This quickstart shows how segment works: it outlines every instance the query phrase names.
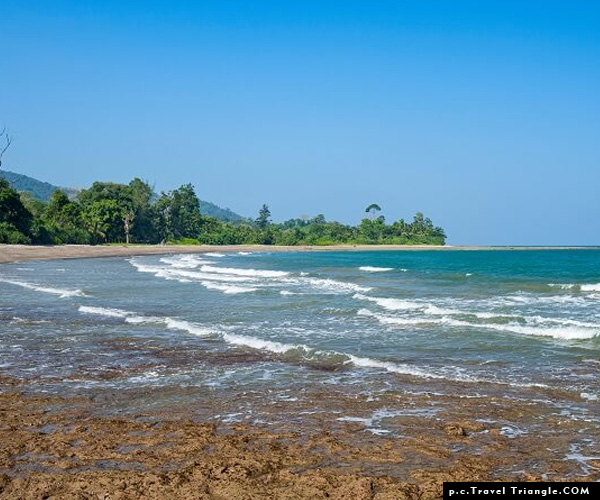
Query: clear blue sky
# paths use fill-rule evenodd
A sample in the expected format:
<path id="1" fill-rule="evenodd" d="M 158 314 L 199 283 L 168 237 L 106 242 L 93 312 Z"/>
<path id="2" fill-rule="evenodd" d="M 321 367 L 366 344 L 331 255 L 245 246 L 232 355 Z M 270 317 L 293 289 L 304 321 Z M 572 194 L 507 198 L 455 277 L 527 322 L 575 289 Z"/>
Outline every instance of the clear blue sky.
<path id="1" fill-rule="evenodd" d="M 128 181 L 137 175 L 164 191 L 191 181 L 200 197 L 252 216 L 264 202 L 270 204 L 275 220 L 317 213 L 352 224 L 361 218 L 366 204 L 379 203 L 388 219 L 409 218 L 419 209 L 446 229 L 453 244 L 600 244 L 600 2 L 503 0 L 447 1 L 260 0 L 168 1 L 1 1 L 0 8 L 0 124 L 7 124 L 15 138 L 2 167 L 61 185 L 85 186 L 96 180 Z"/>

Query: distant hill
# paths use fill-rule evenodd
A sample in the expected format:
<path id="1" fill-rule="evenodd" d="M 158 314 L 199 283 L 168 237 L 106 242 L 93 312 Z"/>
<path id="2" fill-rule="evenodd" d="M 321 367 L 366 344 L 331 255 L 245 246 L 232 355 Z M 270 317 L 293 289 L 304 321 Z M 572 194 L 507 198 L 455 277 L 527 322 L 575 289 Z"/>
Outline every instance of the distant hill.
<path id="1" fill-rule="evenodd" d="M 46 202 L 49 200 L 53 192 L 60 188 L 63 191 L 71 198 L 76 197 L 80 190 L 75 188 L 71 188 L 59 187 L 36 179 L 25 175 L 3 170 L 0 170 L 0 176 L 6 179 L 10 184 L 13 189 L 30 193 L 36 198 Z M 228 208 L 222 208 L 208 201 L 200 200 L 200 210 L 202 214 L 211 216 L 223 221 L 240 222 L 248 219 L 232 211 Z"/>
<path id="2" fill-rule="evenodd" d="M 222 208 L 208 201 L 200 200 L 200 210 L 201 214 L 211 216 L 223 221 L 236 222 L 248 221 L 248 218 L 242 216 L 234 212 L 228 208 Z"/>
<path id="3" fill-rule="evenodd" d="M 79 190 L 74 188 L 65 188 L 56 186 L 46 182 L 40 181 L 34 178 L 24 175 L 8 171 L 2 170 L 0 172 L 0 176 L 6 179 L 10 184 L 12 188 L 18 191 L 24 191 L 28 192 L 38 199 L 47 202 L 50 198 L 53 192 L 60 189 L 66 193 L 69 197 L 75 197 L 79 192 Z"/>

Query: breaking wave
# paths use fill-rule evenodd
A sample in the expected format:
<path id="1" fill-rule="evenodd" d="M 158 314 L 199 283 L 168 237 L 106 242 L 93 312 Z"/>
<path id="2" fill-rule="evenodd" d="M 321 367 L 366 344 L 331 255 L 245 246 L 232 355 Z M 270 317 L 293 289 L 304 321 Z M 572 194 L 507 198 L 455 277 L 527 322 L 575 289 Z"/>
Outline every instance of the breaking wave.
<path id="1" fill-rule="evenodd" d="M 0 278 L 0 282 L 3 282 L 9 284 L 36 291 L 49 294 L 57 295 L 61 298 L 75 297 L 76 296 L 82 297 L 87 295 L 81 290 L 77 289 L 73 290 L 69 289 L 56 288 L 14 280 Z"/>
<path id="2" fill-rule="evenodd" d="M 562 320 L 553 318 L 531 317 L 522 317 L 526 324 L 510 321 L 505 323 L 479 322 L 472 322 L 447 316 L 429 317 L 399 317 L 374 313 L 366 309 L 360 309 L 357 314 L 375 318 L 381 323 L 387 325 L 410 326 L 433 324 L 438 325 L 492 330 L 504 332 L 535 336 L 551 337 L 556 339 L 569 340 L 586 340 L 594 338 L 600 334 L 600 325 L 592 323 L 578 322 L 574 320 Z M 502 318 L 499 314 L 496 318 Z"/>
<path id="3" fill-rule="evenodd" d="M 218 267 L 205 265 L 200 268 L 201 272 L 222 274 L 238 276 L 273 278 L 277 278 L 286 276 L 290 273 L 282 271 L 262 270 L 251 269 L 233 268 Z"/>
<path id="4" fill-rule="evenodd" d="M 234 285 L 227 285 L 215 283 L 208 281 L 202 281 L 201 284 L 206 288 L 210 290 L 214 290 L 221 291 L 226 294 L 236 294 L 253 292 L 257 290 L 257 288 L 236 286 Z"/>
<path id="5" fill-rule="evenodd" d="M 93 314 L 113 318 L 120 318 L 131 324 L 152 323 L 162 324 L 169 329 L 183 331 L 199 336 L 208 336 L 216 334 L 215 330 L 188 321 L 166 317 L 146 316 L 140 315 L 136 313 L 119 309 L 98 307 L 80 306 L 79 311 L 86 314 Z"/>

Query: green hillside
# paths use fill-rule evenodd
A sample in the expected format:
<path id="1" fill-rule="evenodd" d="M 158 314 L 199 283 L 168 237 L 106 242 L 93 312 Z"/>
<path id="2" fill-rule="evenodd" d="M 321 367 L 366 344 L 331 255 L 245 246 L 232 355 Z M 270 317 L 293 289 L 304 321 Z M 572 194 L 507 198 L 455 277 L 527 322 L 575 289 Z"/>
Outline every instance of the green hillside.
<path id="1" fill-rule="evenodd" d="M 14 190 L 29 192 L 36 198 L 45 202 L 49 200 L 53 192 L 60 189 L 67 194 L 71 199 L 78 195 L 80 189 L 59 187 L 46 182 L 41 181 L 25 175 L 3 170 L 1 170 L 0 176 L 6 179 Z M 200 200 L 200 210 L 202 214 L 211 216 L 223 221 L 236 222 L 245 221 L 248 219 L 226 208 L 222 208 L 208 201 Z"/>
<path id="2" fill-rule="evenodd" d="M 8 171 L 2 170 L 0 173 L 0 177 L 4 178 L 8 181 L 12 188 L 18 191 L 23 191 L 28 192 L 38 199 L 47 202 L 50 198 L 53 192 L 59 189 L 63 190 L 70 198 L 76 196 L 79 190 L 72 188 L 66 188 L 58 187 L 49 183 L 37 180 L 37 179 L 24 175 Z"/>

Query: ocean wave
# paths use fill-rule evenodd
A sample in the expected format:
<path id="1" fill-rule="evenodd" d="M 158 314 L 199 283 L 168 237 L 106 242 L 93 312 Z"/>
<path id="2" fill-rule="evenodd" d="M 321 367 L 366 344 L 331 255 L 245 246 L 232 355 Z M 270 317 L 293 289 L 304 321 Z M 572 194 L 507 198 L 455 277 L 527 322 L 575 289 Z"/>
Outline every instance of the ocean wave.
<path id="1" fill-rule="evenodd" d="M 172 257 L 163 257 L 159 261 L 165 263 L 177 268 L 192 269 L 197 267 L 202 264 L 211 264 L 215 262 L 213 261 L 199 258 L 193 255 L 176 255 Z"/>
<path id="2" fill-rule="evenodd" d="M 367 272 L 382 272 L 391 271 L 394 269 L 392 268 L 386 267 L 366 266 L 362 266 L 358 268 L 360 269 L 359 270 Z"/>
<path id="3" fill-rule="evenodd" d="M 600 336 L 600 325 L 590 323 L 576 322 L 572 320 L 566 320 L 543 318 L 537 326 L 524 325 L 516 322 L 500 323 L 493 323 L 471 322 L 446 316 L 432 317 L 412 317 L 408 318 L 378 314 L 362 308 L 357 314 L 375 318 L 381 323 L 386 325 L 409 326 L 433 324 L 447 326 L 461 327 L 477 329 L 485 329 L 533 336 L 550 337 L 563 340 L 588 340 Z M 551 326 L 547 323 L 557 323 L 563 320 L 563 325 Z"/>
<path id="4" fill-rule="evenodd" d="M 375 318 L 383 324 L 392 325 L 405 325 L 410 326 L 432 324 L 440 323 L 440 321 L 433 318 L 407 318 L 388 316 L 377 314 L 367 309 L 361 309 L 356 313 L 360 316 L 371 317 Z"/>
<path id="5" fill-rule="evenodd" d="M 357 356 L 352 354 L 342 352 L 321 350 L 302 344 L 291 344 L 234 333 L 227 331 L 222 328 L 218 329 L 201 325 L 181 319 L 165 317 L 147 316 L 121 309 L 85 306 L 80 306 L 80 312 L 100 315 L 112 318 L 120 318 L 130 323 L 152 323 L 161 324 L 170 329 L 182 331 L 203 337 L 218 335 L 225 342 L 234 346 L 266 351 L 282 356 L 291 361 L 295 359 L 310 366 L 318 366 L 328 369 L 340 369 L 349 365 L 359 368 L 384 370 L 391 373 L 411 376 L 424 379 L 434 379 L 473 383 L 477 382 L 506 385 L 516 385 L 524 387 L 548 387 L 542 384 L 514 383 L 491 379 L 484 379 L 472 376 L 457 367 L 437 368 L 411 365 L 389 361 Z"/>
<path id="6" fill-rule="evenodd" d="M 328 292 L 334 293 L 370 292 L 372 288 L 358 285 L 353 283 L 343 282 L 337 280 L 326 278 L 318 278 L 302 277 L 300 283 L 305 283 L 314 288 Z"/>
<path id="7" fill-rule="evenodd" d="M 236 294 L 253 292 L 257 290 L 257 288 L 249 287 L 243 287 L 232 285 L 225 285 L 212 282 L 208 281 L 202 281 L 201 284 L 206 288 L 210 290 L 216 290 L 221 291 L 226 294 Z"/>
<path id="8" fill-rule="evenodd" d="M 424 307 L 423 304 L 412 301 L 400 300 L 402 299 L 372 297 L 363 294 L 357 293 L 353 297 L 360 300 L 373 302 L 386 309 L 391 310 L 403 310 L 420 309 Z"/>
<path id="9" fill-rule="evenodd" d="M 44 293 L 50 294 L 57 295 L 61 298 L 75 297 L 76 296 L 82 297 L 87 296 L 82 290 L 78 289 L 73 290 L 71 289 L 67 289 L 57 288 L 45 286 L 14 280 L 0 278 L 0 282 L 1 282 Z"/>
<path id="10" fill-rule="evenodd" d="M 188 321 L 176 319 L 169 318 L 165 318 L 164 321 L 168 329 L 184 331 L 199 336 L 209 336 L 213 335 L 217 332 L 213 329 L 202 326 Z"/>
<path id="11" fill-rule="evenodd" d="M 564 290 L 568 290 L 576 288 L 578 288 L 578 285 L 570 283 L 549 283 L 548 286 L 552 288 L 556 288 Z"/>
<path id="12" fill-rule="evenodd" d="M 92 314 L 102 315 L 107 317 L 124 318 L 130 316 L 135 315 L 135 313 L 128 311 L 118 309 L 110 308 L 97 307 L 85 306 L 80 306 L 78 310 L 83 313 Z"/>
<path id="13" fill-rule="evenodd" d="M 291 273 L 290 272 L 267 270 L 248 269 L 238 268 L 218 267 L 205 265 L 200 268 L 200 271 L 208 273 L 213 273 L 249 277 L 276 278 L 287 276 Z"/>
<path id="14" fill-rule="evenodd" d="M 221 258 L 226 256 L 226 255 L 222 253 L 212 252 L 207 252 L 202 255 L 205 255 L 211 257 Z"/>
<path id="15" fill-rule="evenodd" d="M 600 292 L 600 283 L 595 283 L 597 284 L 581 284 L 580 287 L 581 291 L 588 292 Z"/>
<path id="16" fill-rule="evenodd" d="M 109 308 L 85 306 L 80 306 L 79 311 L 83 313 L 99 315 L 107 317 L 124 319 L 127 323 L 134 324 L 153 323 L 162 324 L 169 329 L 184 331 L 199 336 L 208 336 L 213 335 L 218 332 L 213 329 L 187 321 L 183 320 L 166 317 L 149 316 L 145 316 L 129 311 L 113 308 Z"/>
<path id="17" fill-rule="evenodd" d="M 292 351 L 301 351 L 307 353 L 313 351 L 309 347 L 302 345 L 287 344 L 274 341 L 265 340 L 254 337 L 245 336 L 231 333 L 223 333 L 222 337 L 225 342 L 235 345 L 248 347 L 259 350 L 264 350 L 279 354 L 283 354 Z"/>
<path id="18" fill-rule="evenodd" d="M 600 292 L 600 283 L 585 284 L 569 283 L 550 283 L 547 285 L 553 288 L 557 288 L 563 290 L 571 290 L 585 292 Z"/>
<path id="19" fill-rule="evenodd" d="M 452 375 L 435 373 L 429 369 L 373 359 L 334 351 L 321 351 L 302 344 L 289 344 L 229 333 L 225 333 L 221 336 L 227 343 L 259 350 L 264 350 L 276 354 L 285 355 L 296 354 L 301 359 L 314 362 L 319 360 L 324 364 L 328 361 L 334 365 L 342 366 L 350 364 L 360 368 L 370 368 L 383 369 L 389 372 L 429 379 L 444 379 L 465 382 L 473 382 L 477 380 L 465 375 L 458 374 Z"/>
<path id="20" fill-rule="evenodd" d="M 140 273 L 149 273 L 164 279 L 188 282 L 192 280 L 202 281 L 203 280 L 229 282 L 240 282 L 255 281 L 250 277 L 234 276 L 214 274 L 176 268 L 150 265 L 138 262 L 134 260 L 129 261 Z"/>
<path id="21" fill-rule="evenodd" d="M 465 376 L 457 378 L 449 377 L 445 375 L 433 373 L 431 370 L 425 369 L 418 367 L 386 361 L 378 360 L 366 357 L 359 357 L 352 355 L 348 355 L 349 359 L 349 362 L 358 367 L 383 369 L 389 372 L 405 375 L 411 375 L 419 378 L 434 379 L 448 379 L 457 381 L 468 382 L 475 381 L 470 377 Z"/>

